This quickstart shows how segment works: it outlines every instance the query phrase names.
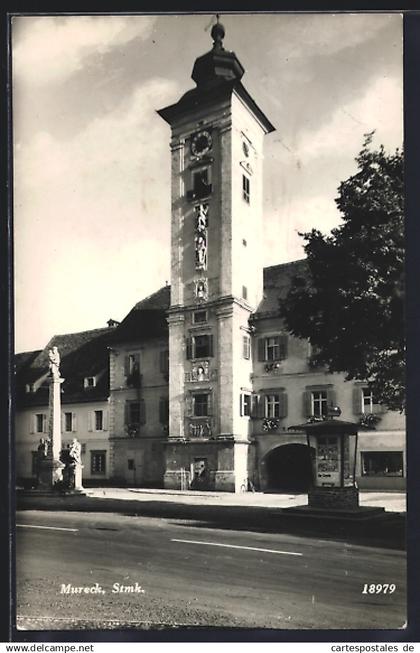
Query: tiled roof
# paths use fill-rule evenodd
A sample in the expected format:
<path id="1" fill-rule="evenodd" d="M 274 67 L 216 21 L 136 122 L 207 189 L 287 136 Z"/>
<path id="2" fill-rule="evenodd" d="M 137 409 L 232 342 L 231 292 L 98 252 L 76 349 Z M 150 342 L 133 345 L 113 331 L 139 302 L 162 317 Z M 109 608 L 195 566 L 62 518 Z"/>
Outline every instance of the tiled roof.
<path id="1" fill-rule="evenodd" d="M 146 298 L 137 303 L 115 331 L 113 338 L 113 342 L 144 340 L 159 337 L 168 337 L 168 327 L 166 319 L 166 312 L 170 305 L 170 286 L 165 286 Z"/>
<path id="2" fill-rule="evenodd" d="M 47 374 L 49 370 L 48 352 L 54 345 L 58 348 L 61 360 L 60 365 L 60 373 L 65 380 L 62 386 L 62 403 L 107 399 L 109 393 L 108 348 L 111 335 L 115 333 L 115 328 L 103 328 L 81 332 L 54 336 L 43 350 L 36 352 L 25 352 L 16 356 L 16 395 L 18 405 L 33 405 L 46 403 L 48 399 L 48 384 L 44 381 L 36 392 L 27 393 L 25 389 L 27 384 L 33 384 Z M 99 375 L 96 387 L 84 390 L 84 377 Z M 22 361 L 27 361 L 22 366 Z"/>
<path id="3" fill-rule="evenodd" d="M 257 309 L 255 317 L 260 318 L 265 315 L 270 316 L 279 312 L 279 301 L 285 297 L 293 282 L 294 276 L 305 276 L 308 272 L 307 259 L 301 259 L 299 260 L 285 263 L 264 268 L 263 275 L 264 273 L 264 296 Z"/>

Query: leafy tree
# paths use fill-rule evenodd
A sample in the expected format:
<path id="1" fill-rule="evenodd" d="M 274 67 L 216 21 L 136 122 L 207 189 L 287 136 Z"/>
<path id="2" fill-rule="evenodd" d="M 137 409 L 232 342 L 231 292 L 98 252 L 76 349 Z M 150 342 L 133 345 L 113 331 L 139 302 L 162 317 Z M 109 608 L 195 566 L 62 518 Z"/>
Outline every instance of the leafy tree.
<path id="1" fill-rule="evenodd" d="M 404 215 L 403 154 L 398 148 L 394 154 L 387 154 L 382 145 L 376 151 L 371 148 L 373 132 L 366 135 L 363 147 L 356 159 L 358 171 L 339 185 L 336 203 L 344 221 L 327 236 L 316 229 L 301 235 L 306 242 L 304 247 L 307 257 L 307 274 L 295 278 L 287 297 L 280 307 L 288 329 L 293 335 L 311 340 L 314 353 L 311 360 L 314 365 L 324 365 L 332 372 L 346 372 L 346 378 L 367 381 L 378 401 L 392 409 L 403 410 L 405 403 L 404 267 Z"/>

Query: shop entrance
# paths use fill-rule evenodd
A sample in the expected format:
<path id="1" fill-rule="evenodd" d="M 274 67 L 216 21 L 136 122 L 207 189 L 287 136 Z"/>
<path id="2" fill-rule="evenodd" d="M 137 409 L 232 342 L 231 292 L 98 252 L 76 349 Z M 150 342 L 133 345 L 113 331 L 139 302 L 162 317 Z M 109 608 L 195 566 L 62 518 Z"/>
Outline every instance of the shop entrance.
<path id="1" fill-rule="evenodd" d="M 266 492 L 307 492 L 311 484 L 312 474 L 310 455 L 309 449 L 306 445 L 300 444 L 288 444 L 279 446 L 268 452 L 264 459 L 264 472 L 266 480 Z"/>

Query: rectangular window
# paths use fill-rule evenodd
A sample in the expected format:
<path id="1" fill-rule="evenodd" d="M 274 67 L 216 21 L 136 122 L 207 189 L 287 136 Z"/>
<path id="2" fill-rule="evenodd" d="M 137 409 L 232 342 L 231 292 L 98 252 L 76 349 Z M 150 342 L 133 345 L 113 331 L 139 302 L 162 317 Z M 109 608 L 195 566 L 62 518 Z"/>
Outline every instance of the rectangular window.
<path id="1" fill-rule="evenodd" d="M 131 424 L 136 424 L 136 425 L 140 423 L 140 403 L 138 402 L 129 402 L 128 405 L 128 423 Z"/>
<path id="2" fill-rule="evenodd" d="M 203 335 L 198 335 L 187 338 L 186 351 L 187 359 L 195 359 L 213 357 L 213 336 L 208 334 Z"/>
<path id="3" fill-rule="evenodd" d="M 288 336 L 286 335 L 277 335 L 258 339 L 258 360 L 262 362 L 270 362 L 283 360 L 287 358 Z"/>
<path id="4" fill-rule="evenodd" d="M 403 477 L 403 456 L 402 452 L 362 452 L 361 456 L 362 464 L 362 476 L 396 477 Z"/>
<path id="5" fill-rule="evenodd" d="M 249 336 L 244 334 L 243 339 L 243 358 L 249 360 L 251 355 L 251 340 Z"/>
<path id="6" fill-rule="evenodd" d="M 210 176 L 210 169 L 208 167 L 192 171 L 192 199 L 200 199 L 208 196 L 212 192 L 212 188 Z"/>
<path id="7" fill-rule="evenodd" d="M 91 474 L 99 474 L 104 475 L 106 472 L 106 451 L 91 451 Z"/>
<path id="8" fill-rule="evenodd" d="M 242 393 L 241 396 L 240 411 L 240 415 L 243 416 L 251 416 L 251 394 L 246 393 Z"/>
<path id="9" fill-rule="evenodd" d="M 265 405 L 264 416 L 267 418 L 280 418 L 280 398 L 278 394 L 271 394 L 269 395 L 265 395 Z"/>
<path id="10" fill-rule="evenodd" d="M 65 415 L 65 430 L 66 432 L 70 432 L 73 431 L 73 414 L 70 412 L 66 412 Z"/>
<path id="11" fill-rule="evenodd" d="M 46 428 L 46 415 L 44 414 L 36 414 L 35 419 L 35 423 L 36 431 L 37 433 L 41 433 L 45 432 Z"/>
<path id="12" fill-rule="evenodd" d="M 207 321 L 207 311 L 203 310 L 199 310 L 201 311 L 197 311 L 193 312 L 193 324 L 197 324 L 206 323 Z"/>
<path id="13" fill-rule="evenodd" d="M 242 286 L 242 298 L 246 300 L 247 300 L 247 288 L 246 286 Z"/>
<path id="14" fill-rule="evenodd" d="M 96 410 L 94 411 L 95 421 L 95 430 L 98 431 L 102 431 L 103 429 L 103 411 L 101 410 Z"/>
<path id="15" fill-rule="evenodd" d="M 196 394 L 193 398 L 193 415 L 196 417 L 207 417 L 209 412 L 209 394 Z"/>
<path id="16" fill-rule="evenodd" d="M 266 351 L 265 360 L 270 361 L 275 361 L 280 359 L 280 347 L 279 338 L 276 336 L 272 337 L 266 338 L 265 343 L 265 347 Z"/>
<path id="17" fill-rule="evenodd" d="M 327 415 L 328 402 L 327 391 L 314 391 L 311 393 L 312 397 L 311 396 L 312 404 L 312 415 L 316 417 L 323 417 Z"/>
<path id="18" fill-rule="evenodd" d="M 169 372 L 169 350 L 164 350 L 160 352 L 160 372 L 166 376 Z"/>
<path id="19" fill-rule="evenodd" d="M 33 476 L 37 476 L 38 470 L 38 451 L 32 451 L 31 454 L 32 458 L 31 459 L 31 475 Z"/>
<path id="20" fill-rule="evenodd" d="M 92 388 L 96 386 L 96 378 L 94 377 L 85 377 L 84 382 L 84 387 L 87 388 Z"/>
<path id="21" fill-rule="evenodd" d="M 128 459 L 127 462 L 127 466 L 128 470 L 133 471 L 134 471 L 135 467 L 134 466 L 134 459 Z"/>
<path id="22" fill-rule="evenodd" d="M 242 176 L 242 196 L 245 202 L 250 203 L 250 180 L 247 176 L 243 175 Z"/>
<path id="23" fill-rule="evenodd" d="M 370 414 L 374 412 L 374 404 L 375 404 L 372 390 L 368 388 L 362 388 L 362 412 L 365 414 Z"/>

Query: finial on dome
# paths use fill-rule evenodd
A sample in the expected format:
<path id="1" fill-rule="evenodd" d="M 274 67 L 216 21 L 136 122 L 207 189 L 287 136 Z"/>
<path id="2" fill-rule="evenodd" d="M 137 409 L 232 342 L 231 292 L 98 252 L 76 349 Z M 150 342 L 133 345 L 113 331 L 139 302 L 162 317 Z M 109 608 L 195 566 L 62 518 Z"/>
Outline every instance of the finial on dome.
<path id="1" fill-rule="evenodd" d="M 216 13 L 216 17 L 217 21 L 216 24 L 212 27 L 211 34 L 213 41 L 213 49 L 223 49 L 223 39 L 225 35 L 225 29 L 223 25 L 219 21 L 220 16 Z"/>

